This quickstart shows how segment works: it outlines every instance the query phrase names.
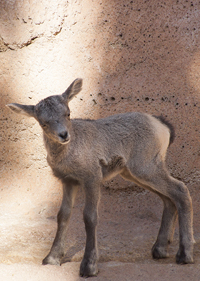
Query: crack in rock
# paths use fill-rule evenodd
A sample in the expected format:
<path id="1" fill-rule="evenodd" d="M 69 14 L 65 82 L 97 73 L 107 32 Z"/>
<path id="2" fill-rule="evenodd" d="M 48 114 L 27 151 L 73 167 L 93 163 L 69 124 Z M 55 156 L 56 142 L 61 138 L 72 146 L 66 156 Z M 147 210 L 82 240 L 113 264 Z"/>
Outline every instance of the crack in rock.
<path id="1" fill-rule="evenodd" d="M 28 46 L 34 42 L 36 38 L 45 37 L 50 38 L 59 34 L 62 30 L 62 29 L 66 15 L 68 4 L 66 1 L 62 0 L 57 3 L 57 1 L 53 1 L 51 6 L 48 0 L 42 0 L 39 2 L 30 4 L 28 0 L 17 0 L 13 2 L 8 5 L 6 1 L 2 0 L 4 1 L 0 1 L 0 52 L 4 52 L 9 49 L 14 50 L 21 49 Z"/>
<path id="2" fill-rule="evenodd" d="M 0 52 L 4 52 L 7 51 L 8 47 L 5 43 L 1 37 L 0 38 Z"/>

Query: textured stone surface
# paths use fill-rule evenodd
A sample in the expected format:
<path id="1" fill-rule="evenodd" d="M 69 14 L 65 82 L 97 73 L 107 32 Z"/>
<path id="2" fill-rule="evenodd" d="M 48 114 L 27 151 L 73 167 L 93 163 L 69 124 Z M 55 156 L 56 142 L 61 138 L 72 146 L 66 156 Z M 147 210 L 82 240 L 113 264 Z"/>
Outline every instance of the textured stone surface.
<path id="1" fill-rule="evenodd" d="M 49 37 L 57 35 L 62 29 L 62 25 L 66 16 L 66 11 L 67 5 L 66 1 L 52 1 L 50 6 L 49 1 L 45 0 L 40 1 L 18 0 L 2 0 L 0 4 L 0 14 L 1 36 L 1 41 L 3 41 L 3 45 L 12 50 L 14 50 L 18 48 L 22 48 L 31 44 L 33 40 L 42 36 Z"/>
<path id="2" fill-rule="evenodd" d="M 22 262 L 31 262 L 39 263 L 48 251 L 55 235 L 56 217 L 61 198 L 61 185 L 52 175 L 46 161 L 46 154 L 43 146 L 41 130 L 35 120 L 13 114 L 4 105 L 13 102 L 32 104 L 49 95 L 62 93 L 75 78 L 81 77 L 85 80 L 83 90 L 70 104 L 73 117 L 97 118 L 127 111 L 142 111 L 158 115 L 163 115 L 174 124 L 176 131 L 176 142 L 170 147 L 167 160 L 170 170 L 174 176 L 183 180 L 190 189 L 194 205 L 194 228 L 197 244 L 195 248 L 195 258 L 199 263 L 200 223 L 200 194 L 199 190 L 200 180 L 200 127 L 199 123 L 200 75 L 200 36 L 199 31 L 200 1 L 112 1 L 73 0 L 68 2 L 63 0 L 50 1 L 2 0 L 0 4 L 0 185 L 0 214 L 1 218 L 0 261 L 5 263 Z M 159 228 L 162 208 L 162 203 L 155 196 L 118 178 L 104 185 L 100 208 L 99 244 L 101 261 L 117 260 L 133 262 L 150 259 L 150 249 Z M 80 261 L 85 239 L 81 213 L 84 201 L 80 191 L 70 226 L 68 246 L 68 259 Z M 175 239 L 168 262 L 174 262 L 173 256 L 177 249 L 178 230 Z"/>

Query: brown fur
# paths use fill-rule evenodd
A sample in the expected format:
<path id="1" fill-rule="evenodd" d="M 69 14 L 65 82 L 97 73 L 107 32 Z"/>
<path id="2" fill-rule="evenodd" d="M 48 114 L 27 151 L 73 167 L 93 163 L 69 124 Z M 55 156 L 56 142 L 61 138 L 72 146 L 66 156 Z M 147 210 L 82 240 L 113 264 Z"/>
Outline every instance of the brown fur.
<path id="1" fill-rule="evenodd" d="M 173 239 L 175 223 L 179 216 L 180 244 L 176 259 L 177 263 L 193 263 L 193 216 L 192 203 L 188 189 L 183 183 L 170 176 L 165 164 L 166 151 L 172 138 L 172 128 L 169 123 L 147 114 L 134 112 L 116 115 L 101 119 L 95 120 L 70 119 L 69 101 L 81 90 L 82 80 L 77 78 L 61 96 L 51 96 L 41 101 L 35 106 L 29 106 L 9 103 L 8 107 L 17 113 L 25 114 L 35 118 L 42 127 L 44 134 L 44 141 L 47 152 L 47 160 L 54 173 L 63 183 L 63 201 L 58 216 L 58 227 L 56 236 L 49 254 L 43 261 L 43 264 L 60 264 L 65 252 L 65 244 L 67 236 L 67 227 L 78 186 L 82 186 L 85 192 L 85 198 L 84 219 L 86 231 L 86 247 L 80 270 L 81 276 L 94 276 L 98 273 L 97 264 L 97 239 L 96 234 L 98 206 L 100 195 L 100 186 L 101 182 L 119 174 L 123 177 L 157 194 L 163 201 L 164 207 L 161 225 L 157 239 L 152 249 L 152 254 L 155 259 L 166 258 L 168 254 L 168 245 Z"/>

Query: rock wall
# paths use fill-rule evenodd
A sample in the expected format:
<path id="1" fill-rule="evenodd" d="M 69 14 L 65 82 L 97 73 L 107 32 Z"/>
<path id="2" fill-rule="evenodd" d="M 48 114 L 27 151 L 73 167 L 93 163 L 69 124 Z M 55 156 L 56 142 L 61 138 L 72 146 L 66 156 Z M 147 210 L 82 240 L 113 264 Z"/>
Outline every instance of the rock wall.
<path id="1" fill-rule="evenodd" d="M 35 120 L 15 115 L 4 106 L 12 102 L 33 104 L 50 95 L 62 93 L 75 78 L 82 77 L 84 82 L 83 90 L 71 103 L 72 117 L 97 118 L 128 111 L 141 111 L 164 116 L 175 125 L 176 133 L 176 140 L 170 148 L 167 161 L 173 175 L 185 181 L 189 188 L 193 198 L 195 208 L 195 227 L 200 224 L 198 217 L 199 211 L 198 206 L 200 199 L 199 187 L 200 179 L 200 127 L 199 123 L 200 75 L 200 1 L 180 1 L 108 0 L 74 0 L 70 1 L 60 0 L 55 1 L 39 0 L 1 0 L 0 5 L 0 166 L 1 199 L 0 210 L 4 222 L 11 223 L 3 228 L 7 236 L 12 228 L 13 218 L 16 214 L 40 219 L 57 211 L 61 196 L 60 184 L 52 175 L 46 161 L 46 154 L 43 147 L 41 129 Z M 126 187 L 131 184 L 119 179 L 107 183 L 110 188 Z M 148 206 L 149 196 L 143 198 Z M 158 204 L 159 211 L 162 206 Z"/>

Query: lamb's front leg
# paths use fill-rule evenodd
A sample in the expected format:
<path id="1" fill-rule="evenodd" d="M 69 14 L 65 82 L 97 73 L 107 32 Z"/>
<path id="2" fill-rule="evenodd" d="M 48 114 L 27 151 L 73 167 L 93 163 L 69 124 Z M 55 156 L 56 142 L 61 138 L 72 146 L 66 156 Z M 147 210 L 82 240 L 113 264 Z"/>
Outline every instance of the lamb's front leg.
<path id="1" fill-rule="evenodd" d="M 97 237 L 96 233 L 98 217 L 98 205 L 100 194 L 99 188 L 99 184 L 94 185 L 87 184 L 85 187 L 85 196 L 86 200 L 85 204 L 84 213 L 83 213 L 85 225 L 86 233 L 86 244 L 84 256 L 80 267 L 80 275 L 86 277 L 92 276 L 96 276 L 98 272 L 97 263 L 98 258 L 97 241 Z"/>
<path id="2" fill-rule="evenodd" d="M 50 264 L 55 265 L 59 265 L 61 264 L 61 260 L 63 257 L 65 253 L 65 248 L 67 232 L 67 228 L 73 205 L 77 190 L 77 183 L 74 181 L 70 180 L 66 180 L 64 181 L 63 182 L 63 198 L 61 207 L 58 214 L 57 219 L 58 224 L 56 236 L 53 243 L 52 247 L 49 253 L 45 258 L 43 261 L 43 265 Z"/>

